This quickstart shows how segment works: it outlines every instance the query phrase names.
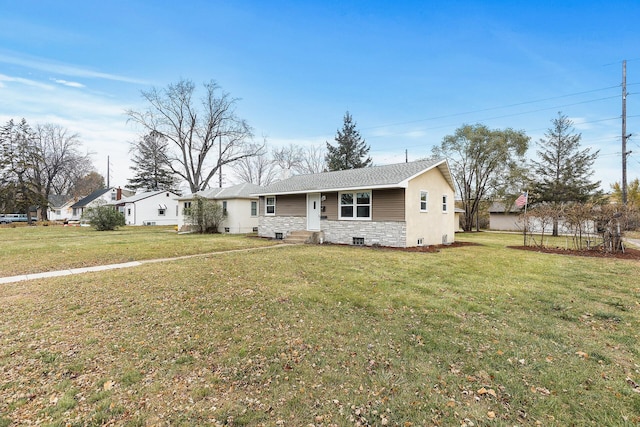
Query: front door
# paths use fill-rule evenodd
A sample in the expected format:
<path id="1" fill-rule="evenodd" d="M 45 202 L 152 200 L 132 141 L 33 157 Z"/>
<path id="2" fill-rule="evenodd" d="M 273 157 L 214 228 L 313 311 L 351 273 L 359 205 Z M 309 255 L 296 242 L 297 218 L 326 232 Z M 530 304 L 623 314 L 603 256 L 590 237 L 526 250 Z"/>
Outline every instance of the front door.
<path id="1" fill-rule="evenodd" d="M 307 231 L 320 231 L 320 210 L 321 200 L 320 193 L 308 193 L 307 196 Z"/>

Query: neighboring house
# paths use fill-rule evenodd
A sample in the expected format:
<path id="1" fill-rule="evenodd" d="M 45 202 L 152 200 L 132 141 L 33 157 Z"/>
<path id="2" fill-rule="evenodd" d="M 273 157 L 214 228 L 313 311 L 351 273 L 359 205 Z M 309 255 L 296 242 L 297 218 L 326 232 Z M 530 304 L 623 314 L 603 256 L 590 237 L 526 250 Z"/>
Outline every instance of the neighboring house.
<path id="1" fill-rule="evenodd" d="M 513 204 L 508 210 L 503 202 L 493 202 L 489 209 L 489 229 L 499 231 L 512 231 L 523 232 L 525 227 L 523 217 L 524 209 Z M 548 219 L 544 225 L 542 221 L 534 215 L 529 215 L 527 228 L 529 232 L 551 234 L 553 230 L 553 223 Z M 561 217 L 558 222 L 558 233 L 562 235 L 574 233 L 570 225 L 564 220 Z M 581 226 L 585 233 L 597 234 L 597 227 L 595 221 L 585 221 Z"/>
<path id="2" fill-rule="evenodd" d="M 118 210 L 125 216 L 126 225 L 177 225 L 178 221 L 178 200 L 179 195 L 170 191 L 161 190 L 140 193 L 124 198 L 109 204 L 118 206 Z"/>
<path id="3" fill-rule="evenodd" d="M 68 219 L 72 221 L 79 221 L 86 209 L 106 204 L 109 204 L 122 198 L 133 194 L 133 192 L 119 188 L 112 187 L 94 191 L 94 192 L 71 205 L 72 214 Z"/>
<path id="4" fill-rule="evenodd" d="M 271 184 L 254 193 L 260 197 L 259 213 L 259 235 L 263 237 L 282 238 L 303 230 L 314 233 L 311 239 L 315 241 L 354 245 L 377 245 L 393 247 L 409 247 L 425 245 L 434 245 L 453 242 L 455 231 L 454 183 L 446 160 L 427 160 L 422 161 L 296 176 Z"/>
<path id="5" fill-rule="evenodd" d="M 196 196 L 218 201 L 226 212 L 226 216 L 218 231 L 226 233 L 251 233 L 257 231 L 258 223 L 258 196 L 252 196 L 252 193 L 259 191 L 262 187 L 248 183 L 243 183 L 234 186 L 223 188 L 216 188 L 200 191 L 194 194 L 187 195 L 178 199 L 179 204 L 178 209 L 178 229 L 183 231 L 189 229 L 188 219 L 185 215 L 185 210 L 190 209 Z"/>
<path id="6" fill-rule="evenodd" d="M 70 195 L 49 195 L 49 202 L 47 210 L 47 216 L 48 220 L 53 221 L 63 221 L 68 219 L 72 217 L 73 210 L 71 206 L 79 200 Z"/>
<path id="7" fill-rule="evenodd" d="M 493 202 L 489 209 L 489 227 L 491 230 L 504 231 L 523 231 L 523 223 L 521 217 L 523 210 L 524 209 L 517 207 L 514 203 L 508 210 L 504 202 Z"/>

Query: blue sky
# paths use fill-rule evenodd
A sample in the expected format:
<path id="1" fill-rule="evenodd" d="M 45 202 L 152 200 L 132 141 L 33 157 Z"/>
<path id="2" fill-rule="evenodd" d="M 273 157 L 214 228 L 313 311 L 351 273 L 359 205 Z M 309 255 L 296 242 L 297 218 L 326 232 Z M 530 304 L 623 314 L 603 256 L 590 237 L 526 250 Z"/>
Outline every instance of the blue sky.
<path id="1" fill-rule="evenodd" d="M 635 135 L 629 142 L 628 180 L 640 176 L 640 35 L 635 17 L 640 16 L 640 2 L 598 1 L 531 2 L 509 1 L 270 1 L 98 1 L 0 0 L 0 123 L 24 117 L 31 124 L 52 122 L 79 134 L 98 171 L 106 176 L 109 155 L 111 184 L 124 186 L 130 176 L 129 142 L 138 138 L 138 129 L 127 123 L 124 110 L 144 107 L 140 91 L 188 78 L 198 84 L 213 79 L 239 100 L 237 112 L 250 123 L 259 142 L 264 135 L 270 145 L 317 145 L 332 141 L 347 109 L 353 115 L 377 165 L 404 161 L 406 149 L 410 160 L 430 155 L 432 147 L 463 124 L 482 123 L 492 128 L 523 129 L 532 139 L 530 155 L 535 156 L 536 145 L 560 110 L 573 120 L 584 146 L 600 150 L 595 176 L 605 190 L 621 177 L 621 94 L 622 60 L 627 60 L 627 130 Z M 229 185 L 234 179 L 230 174 L 224 178 Z"/>

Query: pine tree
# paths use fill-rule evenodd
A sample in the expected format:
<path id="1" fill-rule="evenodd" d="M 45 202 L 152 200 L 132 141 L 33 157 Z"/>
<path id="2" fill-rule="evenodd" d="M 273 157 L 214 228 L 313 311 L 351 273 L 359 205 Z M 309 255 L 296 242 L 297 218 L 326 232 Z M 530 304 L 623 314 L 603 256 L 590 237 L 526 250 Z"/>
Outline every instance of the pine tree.
<path id="1" fill-rule="evenodd" d="M 335 138 L 336 147 L 327 142 L 327 153 L 325 158 L 329 171 L 363 168 L 371 165 L 372 161 L 368 155 L 370 147 L 366 145 L 365 141 L 361 136 L 358 130 L 356 130 L 356 125 L 348 111 L 345 113 L 343 126 L 341 130 L 339 129 Z"/>
<path id="2" fill-rule="evenodd" d="M 600 151 L 591 152 L 590 148 L 580 149 L 581 134 L 575 132 L 572 121 L 565 115 L 558 113 L 558 117 L 552 120 L 553 125 L 545 134 L 538 144 L 540 148 L 537 153 L 539 160 L 532 163 L 536 176 L 531 197 L 533 203 L 546 203 L 558 208 L 567 203 L 582 203 L 592 200 L 601 194 L 598 190 L 601 181 L 592 182 L 591 178 L 594 172 L 593 165 Z M 554 224 L 554 235 L 557 235 L 557 224 Z"/>
<path id="3" fill-rule="evenodd" d="M 127 188 L 135 190 L 167 190 L 174 191 L 177 184 L 175 176 L 170 167 L 170 163 L 167 152 L 169 143 L 163 135 L 157 132 L 153 131 L 143 137 L 138 141 L 132 144 L 131 150 L 134 154 L 132 160 L 135 165 L 130 168 L 135 171 L 135 176 L 128 180 Z"/>

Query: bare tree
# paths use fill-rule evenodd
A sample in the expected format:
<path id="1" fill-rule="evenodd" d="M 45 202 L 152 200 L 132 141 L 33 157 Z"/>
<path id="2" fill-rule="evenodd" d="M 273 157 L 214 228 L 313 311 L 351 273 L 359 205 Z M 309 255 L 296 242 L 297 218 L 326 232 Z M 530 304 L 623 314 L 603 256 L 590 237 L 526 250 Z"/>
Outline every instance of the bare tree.
<path id="1" fill-rule="evenodd" d="M 175 151 L 169 158 L 173 172 L 188 182 L 192 193 L 207 188 L 210 181 L 222 166 L 256 154 L 255 146 L 248 143 L 252 136 L 252 132 L 247 122 L 236 115 L 235 107 L 238 100 L 225 92 L 213 81 L 203 84 L 204 94 L 199 103 L 194 98 L 195 86 L 192 81 L 184 79 L 163 89 L 155 88 L 142 92 L 142 97 L 148 102 L 148 108 L 144 111 L 127 110 L 129 120 L 141 125 L 146 133 L 154 131 L 164 136 L 173 143 Z"/>
<path id="2" fill-rule="evenodd" d="M 294 170 L 300 167 L 304 155 L 303 150 L 300 146 L 293 144 L 289 144 L 289 146 L 277 148 L 274 148 L 272 151 L 273 161 L 283 170 Z"/>
<path id="3" fill-rule="evenodd" d="M 55 124 L 36 125 L 34 141 L 35 151 L 39 154 L 33 158 L 32 167 L 29 172 L 31 181 L 37 193 L 41 195 L 44 201 L 48 201 L 49 195 L 61 190 L 64 195 L 70 188 L 71 179 L 79 172 L 75 168 L 80 168 L 83 172 L 87 165 L 92 165 L 89 155 L 80 153 L 81 144 L 78 133 L 70 133 L 67 129 Z M 47 209 L 42 209 L 42 219 L 47 220 Z"/>
<path id="4" fill-rule="evenodd" d="M 268 185 L 272 183 L 278 175 L 275 168 L 276 164 L 269 158 L 268 153 L 264 145 L 262 146 L 250 146 L 249 149 L 257 154 L 250 157 L 245 157 L 237 161 L 234 165 L 234 171 L 243 182 L 259 185 Z"/>
<path id="5" fill-rule="evenodd" d="M 318 146 L 310 146 L 303 150 L 301 163 L 294 168 L 294 172 L 301 174 L 311 174 L 324 172 L 327 170 L 327 166 L 325 158 L 326 154 L 322 145 Z"/>

